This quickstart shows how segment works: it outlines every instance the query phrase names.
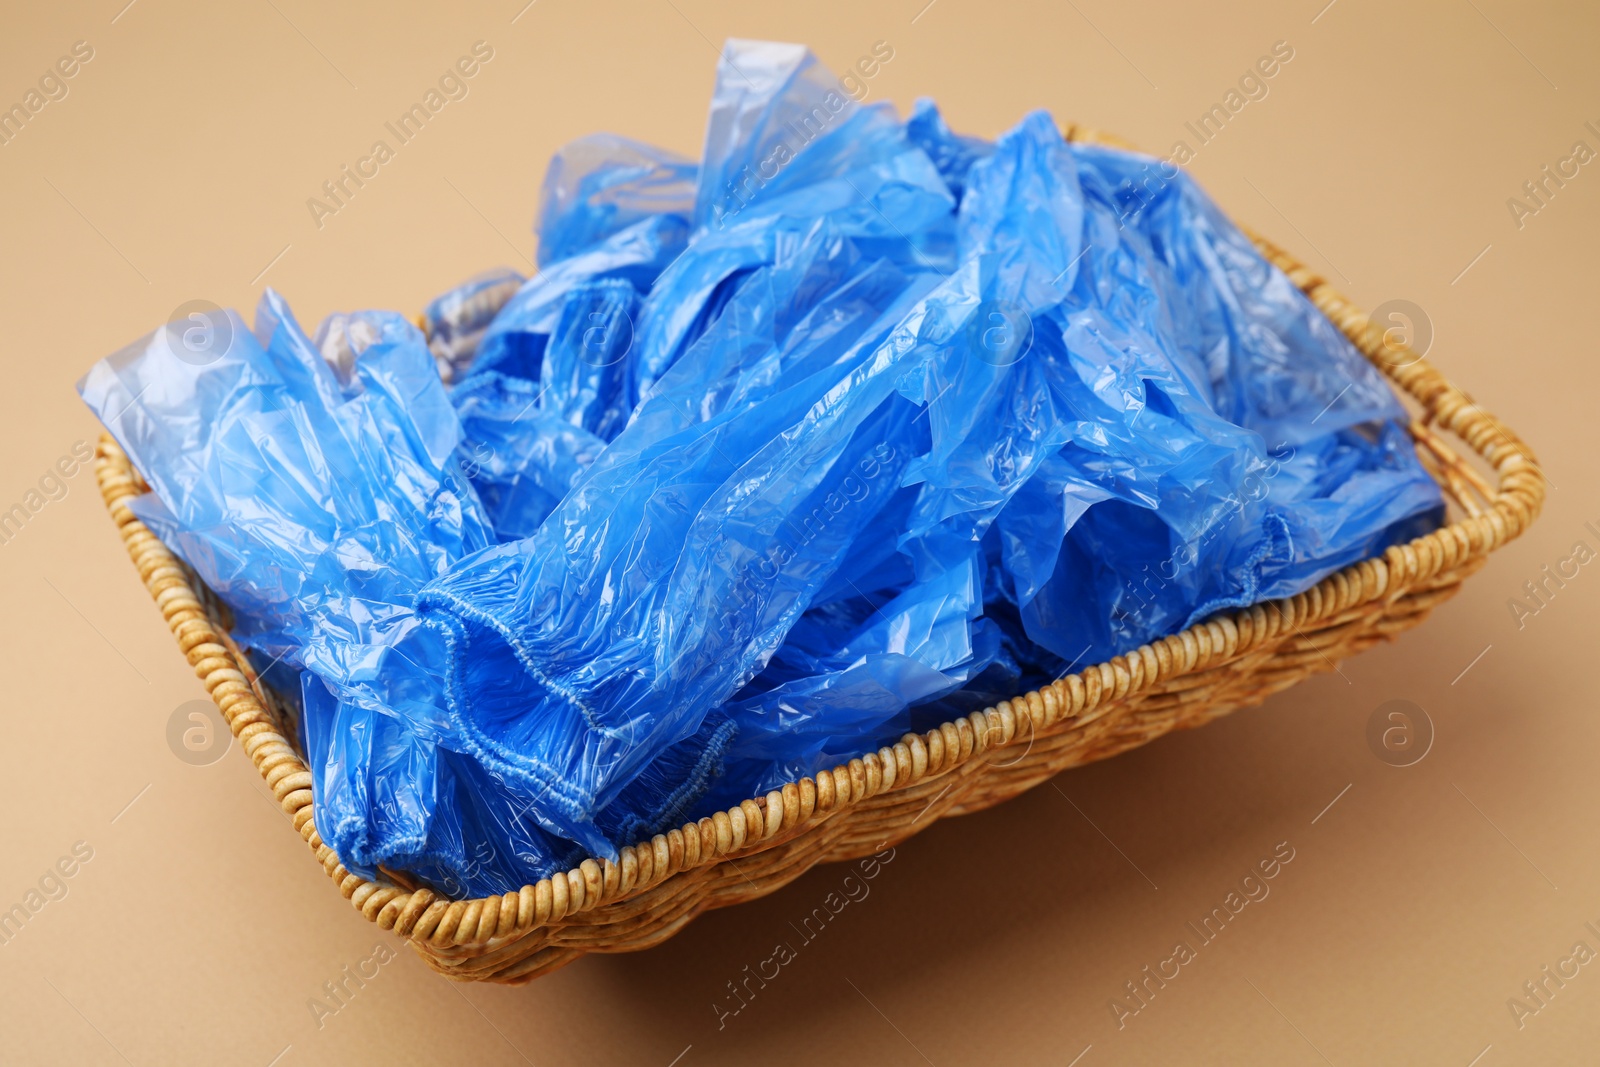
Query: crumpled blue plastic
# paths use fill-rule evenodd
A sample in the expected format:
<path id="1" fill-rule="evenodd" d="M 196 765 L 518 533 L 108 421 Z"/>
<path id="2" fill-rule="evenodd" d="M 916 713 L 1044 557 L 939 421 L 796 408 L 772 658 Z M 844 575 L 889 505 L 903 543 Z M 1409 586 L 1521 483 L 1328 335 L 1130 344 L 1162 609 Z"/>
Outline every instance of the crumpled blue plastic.
<path id="1" fill-rule="evenodd" d="M 429 346 L 438 361 L 441 378 L 448 383 L 454 381 L 475 356 L 485 330 L 508 298 L 516 292 L 527 279 L 518 272 L 505 267 L 479 274 L 431 301 L 424 310 L 423 319 L 426 325 Z"/>
<path id="2" fill-rule="evenodd" d="M 699 163 L 610 135 L 582 139 L 555 157 L 543 187 L 539 271 L 507 299 L 508 275 L 477 278 L 429 305 L 427 339 L 397 315 L 333 316 L 311 342 L 269 290 L 251 336 L 237 320 L 232 349 L 198 369 L 151 339 L 95 366 L 80 390 L 153 485 L 134 510 L 235 609 L 239 640 L 299 679 L 302 743 L 313 771 L 319 830 L 351 869 L 400 871 L 454 893 L 497 893 L 794 779 L 1231 608 L 1285 595 L 1438 523 L 1443 504 L 1403 429 L 1405 414 L 1379 374 L 1185 175 L 1132 152 L 1064 142 L 1049 116 L 1036 112 L 994 143 L 954 134 L 927 101 L 903 123 L 887 105 L 858 105 L 803 47 L 731 41 L 723 57 Z"/>

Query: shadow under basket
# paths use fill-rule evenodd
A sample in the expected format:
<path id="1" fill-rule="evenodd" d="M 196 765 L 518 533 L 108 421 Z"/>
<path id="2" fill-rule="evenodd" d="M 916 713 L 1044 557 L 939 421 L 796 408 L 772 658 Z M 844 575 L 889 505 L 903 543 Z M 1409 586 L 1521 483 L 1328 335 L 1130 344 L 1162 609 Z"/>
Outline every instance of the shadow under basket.
<path id="1" fill-rule="evenodd" d="M 1224 614 L 1008 701 L 888 746 L 620 851 L 618 862 L 598 859 L 503 896 L 454 901 L 396 878 L 372 882 L 347 870 L 317 832 L 312 783 L 282 701 L 261 685 L 247 659 L 229 638 L 228 609 L 130 512 L 128 501 L 148 488 L 109 435 L 99 441 L 96 472 L 102 495 L 136 567 L 182 650 L 287 816 L 339 890 L 367 920 L 406 939 L 430 966 L 452 978 L 521 984 L 592 952 L 626 952 L 649 948 L 673 936 L 701 912 L 761 897 L 787 884 L 815 865 L 864 857 L 907 839 L 942 817 L 978 811 L 1018 795 L 1070 767 L 1098 760 L 1253 704 L 1419 623 L 1495 550 L 1531 525 L 1544 499 L 1544 480 L 1535 458 L 1515 435 L 1291 256 L 1257 236 L 1256 246 L 1394 383 L 1413 415 L 1409 428 L 1419 456 L 1445 492 L 1447 525 L 1404 545 L 1344 568 L 1300 594 Z M 1112 138 L 1073 126 L 1067 138 L 1121 144 Z"/>

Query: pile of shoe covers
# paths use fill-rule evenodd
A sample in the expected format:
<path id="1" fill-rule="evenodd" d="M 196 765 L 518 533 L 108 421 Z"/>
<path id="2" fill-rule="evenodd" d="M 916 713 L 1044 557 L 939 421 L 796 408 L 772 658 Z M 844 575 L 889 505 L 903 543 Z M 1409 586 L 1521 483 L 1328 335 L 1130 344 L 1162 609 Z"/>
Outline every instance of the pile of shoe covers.
<path id="1" fill-rule="evenodd" d="M 953 134 L 927 101 L 902 122 L 890 105 L 859 105 L 803 47 L 732 41 L 723 56 L 699 162 L 614 136 L 586 137 L 555 156 L 542 189 L 538 272 L 479 276 L 428 305 L 424 329 L 390 311 L 335 314 L 308 337 L 277 292 L 266 291 L 251 330 L 232 312 L 211 316 L 199 347 L 170 326 L 93 366 L 79 390 L 151 486 L 131 508 L 231 608 L 236 639 L 295 705 L 322 835 L 352 871 L 397 870 L 452 895 L 501 893 L 1028 689 L 1228 609 L 1290 594 L 1438 523 L 1442 499 L 1404 431 L 1405 414 L 1379 374 L 1181 171 L 1130 151 L 1065 142 L 1049 115 L 1034 112 L 994 142 Z"/>

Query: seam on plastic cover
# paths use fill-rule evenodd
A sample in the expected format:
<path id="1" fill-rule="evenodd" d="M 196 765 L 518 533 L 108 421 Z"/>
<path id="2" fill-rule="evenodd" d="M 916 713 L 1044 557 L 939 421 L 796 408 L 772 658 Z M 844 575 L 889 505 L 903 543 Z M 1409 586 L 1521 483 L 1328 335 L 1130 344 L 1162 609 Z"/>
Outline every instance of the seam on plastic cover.
<path id="1" fill-rule="evenodd" d="M 540 792 L 543 798 L 558 806 L 562 814 L 577 823 L 589 823 L 585 810 L 592 797 L 568 784 L 564 772 L 535 757 L 514 752 L 495 742 L 481 731 L 466 712 L 467 699 L 460 674 L 470 640 L 463 621 L 446 612 L 426 612 L 425 621 L 439 632 L 446 643 L 445 694 L 452 723 L 456 727 L 467 750 L 486 767 Z"/>
<path id="2" fill-rule="evenodd" d="M 720 764 L 738 732 L 737 722 L 726 720 L 708 738 L 705 749 L 682 784 L 665 798 L 649 816 L 631 815 L 616 836 L 617 840 L 630 842 L 647 838 L 679 823 L 704 794 L 714 778 L 720 777 Z"/>
<path id="3" fill-rule="evenodd" d="M 469 642 L 462 619 L 466 619 L 494 632 L 512 650 L 518 661 L 533 679 L 574 708 L 594 733 L 612 741 L 631 741 L 631 735 L 604 725 L 577 692 L 549 677 L 534 663 L 531 655 L 512 628 L 490 613 L 471 604 L 456 594 L 435 588 L 431 588 L 418 595 L 415 609 L 426 621 L 441 618 L 451 618 L 460 629 L 463 643 Z"/>

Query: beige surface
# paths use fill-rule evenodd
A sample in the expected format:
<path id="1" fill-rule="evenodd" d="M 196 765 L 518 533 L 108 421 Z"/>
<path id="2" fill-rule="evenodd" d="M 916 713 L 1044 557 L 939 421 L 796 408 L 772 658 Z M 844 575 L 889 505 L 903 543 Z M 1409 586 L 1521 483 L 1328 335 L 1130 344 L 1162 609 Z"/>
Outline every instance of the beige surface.
<path id="1" fill-rule="evenodd" d="M 80 40 L 94 53 L 0 152 L 0 272 L 14 384 L 0 393 L 0 506 L 44 505 L 0 551 L 0 655 L 9 683 L 0 907 L 51 898 L 0 950 L 0 1063 L 674 1063 L 809 1063 L 853 1053 L 883 1063 L 1317 1063 L 1594 1063 L 1600 1027 L 1600 968 L 1582 966 L 1519 1026 L 1506 1002 L 1584 943 L 1600 951 L 1600 896 L 1592 668 L 1600 573 L 1586 565 L 1520 626 L 1507 603 L 1582 540 L 1600 550 L 1592 344 L 1599 180 L 1587 165 L 1519 228 L 1505 202 L 1582 140 L 1600 150 L 1600 83 L 1591 58 L 1600 18 L 1575 6 L 1534 10 L 1487 0 L 1393 9 L 1363 0 L 1137 11 L 1100 1 L 1028 9 L 991 3 L 809 4 L 784 14 L 687 0 L 606 7 L 557 1 L 328 11 L 300 0 L 209 7 L 115 0 L 73 13 L 37 6 L 8 12 L 0 42 L 0 105 L 24 96 Z M 108 526 L 88 473 L 38 484 L 95 426 L 70 389 L 85 367 L 197 297 L 247 308 L 270 282 L 310 321 L 337 307 L 411 308 L 470 272 L 532 254 L 528 225 L 545 159 L 564 140 L 599 127 L 695 151 L 719 41 L 729 35 L 806 41 L 838 69 L 885 40 L 895 55 L 868 84 L 871 100 L 936 96 L 957 128 L 993 136 L 1033 107 L 1110 129 L 1163 153 L 1180 137 L 1198 149 L 1189 167 L 1230 211 L 1297 251 L 1366 306 L 1407 299 L 1425 309 L 1435 333 L 1429 359 L 1531 441 L 1554 482 L 1544 517 L 1421 630 L 1253 710 L 1076 773 L 991 812 L 943 823 L 903 847 L 811 943 L 791 927 L 845 882 L 846 868 L 820 868 L 769 899 L 705 917 L 660 950 L 584 961 L 524 989 L 455 987 L 433 976 L 339 900 L 237 751 L 199 767 L 173 757 L 166 734 L 176 708 L 201 696 Z M 480 39 L 495 55 L 429 126 L 319 230 L 304 203 Z M 1391 699 L 1420 704 L 1436 728 L 1432 749 L 1413 767 L 1389 767 L 1368 748 L 1368 718 Z M 1203 148 L 1186 129 L 1280 40 L 1294 58 Z M 1211 945 L 1190 929 L 1282 841 L 1294 857 Z M 1120 1030 L 1107 1003 L 1185 939 L 1196 956 Z M 788 940 L 797 956 L 735 1016 L 729 989 Z M 348 968 L 375 974 L 333 1015 L 307 1006 Z"/>

